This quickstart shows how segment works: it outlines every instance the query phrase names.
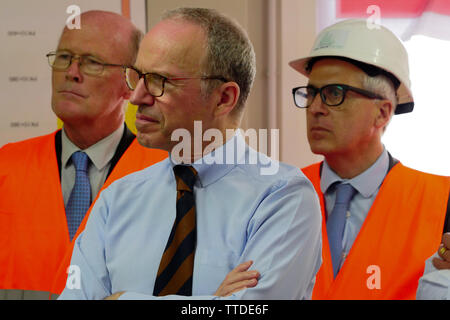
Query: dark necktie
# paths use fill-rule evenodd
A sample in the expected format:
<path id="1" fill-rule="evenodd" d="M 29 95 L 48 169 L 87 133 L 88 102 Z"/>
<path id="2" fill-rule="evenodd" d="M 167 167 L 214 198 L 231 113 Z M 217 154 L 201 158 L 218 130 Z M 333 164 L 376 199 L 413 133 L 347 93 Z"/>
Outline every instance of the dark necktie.
<path id="1" fill-rule="evenodd" d="M 342 258 L 342 250 L 343 252 L 342 243 L 346 218 L 346 214 L 348 210 L 350 202 L 356 191 L 350 184 L 346 184 L 338 183 L 336 191 L 336 199 L 334 207 L 331 214 L 330 214 L 326 224 L 327 228 L 327 232 L 330 249 L 332 260 L 334 277 L 336 277 L 339 270 Z"/>
<path id="2" fill-rule="evenodd" d="M 72 240 L 76 232 L 91 204 L 91 188 L 88 173 L 89 158 L 86 153 L 79 151 L 72 154 L 72 161 L 76 170 L 76 174 L 75 183 L 70 195 L 66 208 L 66 215 L 68 224 L 70 240 Z"/>
<path id="3" fill-rule="evenodd" d="M 191 166 L 178 165 L 173 168 L 177 184 L 176 218 L 163 255 L 160 264 L 153 292 L 154 296 L 162 296 L 172 294 L 188 296 L 192 296 L 192 283 L 194 259 L 196 240 L 196 218 L 195 201 L 193 189 L 197 174 L 196 170 Z"/>

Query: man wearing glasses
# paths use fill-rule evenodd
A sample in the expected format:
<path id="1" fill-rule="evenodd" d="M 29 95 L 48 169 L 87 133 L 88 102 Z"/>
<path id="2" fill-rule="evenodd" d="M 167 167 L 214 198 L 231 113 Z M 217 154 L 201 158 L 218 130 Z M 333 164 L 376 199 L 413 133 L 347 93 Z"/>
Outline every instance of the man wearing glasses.
<path id="1" fill-rule="evenodd" d="M 264 165 L 274 161 L 250 148 L 238 130 L 255 74 L 255 58 L 252 45 L 244 30 L 234 22 L 213 10 L 197 8 L 181 8 L 168 12 L 161 21 L 148 32 L 141 44 L 136 64 L 126 70 L 127 82 L 134 91 L 129 101 L 139 106 L 136 117 L 137 139 L 143 145 L 169 151 L 169 158 L 151 167 L 117 181 L 102 193 L 95 205 L 84 230 L 76 240 L 71 264 L 80 267 L 80 288 L 65 288 L 60 299 L 102 299 L 106 297 L 126 299 L 210 299 L 226 296 L 230 299 L 310 299 L 315 275 L 320 265 L 321 242 L 320 233 L 320 207 L 312 185 L 296 168 L 281 163 L 277 174 L 265 175 L 260 172 Z M 174 152 L 179 141 L 173 137 L 178 129 L 189 142 L 194 142 L 195 121 L 201 121 L 203 132 L 212 129 L 228 139 L 222 141 L 218 134 L 213 141 L 205 141 L 196 152 L 194 144 L 180 152 Z M 259 158 L 256 164 L 250 164 L 248 158 Z M 227 129 L 235 134 L 226 135 Z"/>
<path id="2" fill-rule="evenodd" d="M 347 20 L 328 27 L 319 34 L 309 56 L 290 62 L 291 67 L 309 78 L 308 85 L 293 89 L 294 100 L 297 107 L 305 109 L 307 116 L 307 136 L 312 152 L 323 155 L 325 160 L 302 170 L 313 183 L 321 201 L 323 217 L 323 263 L 319 272 L 313 294 L 313 299 L 414 299 L 419 279 L 423 272 L 425 260 L 434 253 L 440 242 L 443 230 L 449 227 L 445 220 L 450 188 L 450 178 L 423 173 L 406 167 L 388 153 L 381 141 L 382 135 L 393 115 L 413 111 L 413 100 L 410 88 L 408 61 L 406 50 L 396 36 L 384 27 L 369 29 L 365 21 Z"/>
<path id="3" fill-rule="evenodd" d="M 141 34 L 129 20 L 114 13 L 99 11 L 90 11 L 81 15 L 81 29 L 63 29 L 56 51 L 46 54 L 52 70 L 52 110 L 64 123 L 63 129 L 48 135 L 6 145 L 0 151 L 0 225 L 2 229 L 0 233 L 0 299 L 48 299 L 55 275 L 78 230 L 83 228 L 83 219 L 100 189 L 122 176 L 150 165 L 167 157 L 167 153 L 141 147 L 124 123 L 124 101 L 129 98 L 131 92 L 127 87 L 124 77 L 124 68 L 135 61 Z M 63 269 L 62 287 L 65 285 L 66 268 Z"/>

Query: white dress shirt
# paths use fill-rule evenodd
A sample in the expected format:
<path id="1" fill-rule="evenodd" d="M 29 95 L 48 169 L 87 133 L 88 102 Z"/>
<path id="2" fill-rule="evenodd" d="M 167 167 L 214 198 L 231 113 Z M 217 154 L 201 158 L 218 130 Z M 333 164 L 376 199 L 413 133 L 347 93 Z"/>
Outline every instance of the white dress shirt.
<path id="1" fill-rule="evenodd" d="M 110 162 L 113 157 L 122 137 L 125 127 L 123 124 L 111 134 L 83 151 L 88 155 L 91 162 L 88 171 L 91 188 L 91 201 L 94 200 L 105 181 L 110 167 Z M 71 159 L 73 153 L 81 150 L 74 144 L 73 144 L 67 136 L 63 127 L 61 138 L 62 145 L 61 160 L 61 182 L 64 201 L 65 206 L 66 206 L 75 182 L 76 171 Z"/>

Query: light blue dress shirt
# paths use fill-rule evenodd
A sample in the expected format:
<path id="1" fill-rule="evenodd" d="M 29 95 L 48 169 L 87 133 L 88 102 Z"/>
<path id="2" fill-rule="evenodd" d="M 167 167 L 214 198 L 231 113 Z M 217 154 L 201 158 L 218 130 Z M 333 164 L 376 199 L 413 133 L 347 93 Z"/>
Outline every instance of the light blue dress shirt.
<path id="1" fill-rule="evenodd" d="M 357 176 L 351 179 L 342 179 L 331 169 L 325 160 L 323 164 L 321 176 L 321 190 L 324 195 L 325 205 L 327 214 L 331 214 L 334 206 L 336 194 L 335 182 L 345 182 L 351 184 L 357 191 L 350 203 L 349 209 L 347 213 L 343 238 L 342 242 L 343 254 L 343 258 L 341 261 L 341 267 L 344 262 L 362 226 L 373 203 L 378 193 L 380 187 L 389 169 L 389 158 L 387 150 L 385 148 L 373 165 Z"/>
<path id="2" fill-rule="evenodd" d="M 76 266 L 80 280 L 77 286 L 70 274 L 71 288 L 66 287 L 59 299 L 102 299 L 116 292 L 126 291 L 120 299 L 220 299 L 213 295 L 228 273 L 240 263 L 250 260 L 254 261 L 251 269 L 261 272 L 257 287 L 245 289 L 223 299 L 307 299 L 311 297 L 316 274 L 321 264 L 321 217 L 319 201 L 311 183 L 297 168 L 277 162 L 278 173 L 270 175 L 261 175 L 261 169 L 274 161 L 248 147 L 241 134 L 237 134 L 224 145 L 193 164 L 199 176 L 194 188 L 197 216 L 197 243 L 194 266 L 192 297 L 172 295 L 161 297 L 152 296 L 155 279 L 162 255 L 176 215 L 176 186 L 173 171 L 173 160 L 169 158 L 148 168 L 118 180 L 102 192 L 93 209 L 84 231 L 76 240 L 71 265 Z M 224 154 L 225 164 L 210 163 L 211 157 L 218 154 Z M 247 164 L 256 156 L 258 164 Z"/>
<path id="3" fill-rule="evenodd" d="M 434 267 L 432 263 L 432 258 L 440 258 L 438 254 L 436 253 L 426 261 L 425 266 L 424 275 L 420 278 L 419 283 L 418 289 L 416 293 L 416 299 L 421 300 L 450 300 L 450 269 L 439 270 Z"/>

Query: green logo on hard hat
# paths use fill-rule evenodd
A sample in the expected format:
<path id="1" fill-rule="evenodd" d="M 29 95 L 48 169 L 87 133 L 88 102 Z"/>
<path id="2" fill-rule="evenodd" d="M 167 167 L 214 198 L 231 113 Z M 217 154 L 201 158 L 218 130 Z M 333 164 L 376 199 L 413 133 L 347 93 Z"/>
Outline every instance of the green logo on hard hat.
<path id="1" fill-rule="evenodd" d="M 344 47 L 348 35 L 348 31 L 344 30 L 335 30 L 324 33 L 324 34 L 320 39 L 317 44 L 313 49 L 313 51 L 326 48 L 340 48 Z"/>

